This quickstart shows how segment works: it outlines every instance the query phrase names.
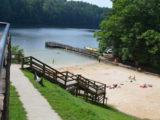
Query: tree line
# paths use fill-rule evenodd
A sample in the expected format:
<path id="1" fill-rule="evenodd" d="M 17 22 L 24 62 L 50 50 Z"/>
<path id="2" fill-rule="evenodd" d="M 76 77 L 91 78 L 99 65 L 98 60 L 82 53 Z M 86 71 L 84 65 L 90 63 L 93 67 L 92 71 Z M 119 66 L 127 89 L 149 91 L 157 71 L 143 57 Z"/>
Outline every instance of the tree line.
<path id="1" fill-rule="evenodd" d="M 135 63 L 147 66 L 158 69 L 160 70 L 160 13 L 160 0 L 112 0 L 113 2 L 113 7 L 111 10 L 110 16 L 102 22 L 100 26 L 101 30 L 101 31 L 95 33 L 95 35 L 100 43 L 99 44 L 101 50 L 105 50 L 108 47 L 112 46 L 113 48 L 114 56 L 124 61 L 129 61 L 133 63 L 135 62 Z"/>
<path id="2" fill-rule="evenodd" d="M 79 27 L 92 28 L 96 28 L 98 27 L 101 20 L 104 19 L 104 16 L 108 16 L 109 8 L 101 8 L 95 5 L 87 4 L 89 3 L 71 1 L 63 0 L 0 0 L 0 21 L 6 21 L 12 23 L 12 25 L 38 25 L 42 25 L 46 26 L 46 25 L 58 27 Z"/>

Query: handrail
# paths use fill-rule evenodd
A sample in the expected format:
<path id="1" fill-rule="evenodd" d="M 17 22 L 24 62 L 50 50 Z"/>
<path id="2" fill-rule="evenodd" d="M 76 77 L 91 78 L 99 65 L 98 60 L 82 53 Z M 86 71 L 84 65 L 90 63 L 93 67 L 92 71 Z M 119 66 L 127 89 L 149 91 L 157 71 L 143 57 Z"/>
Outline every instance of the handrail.
<path id="1" fill-rule="evenodd" d="M 8 35 L 9 31 L 10 25 L 9 23 L 1 22 L 0 21 L 0 25 L 1 25 L 5 26 L 4 30 L 3 30 L 1 39 L 0 40 L 0 71 L 1 71 L 3 67 L 4 57 L 5 51 L 7 40 Z"/>
<path id="2" fill-rule="evenodd" d="M 54 71 L 54 72 L 57 72 L 57 75 L 62 75 L 64 77 L 66 76 L 63 73 L 60 72 L 55 69 L 40 61 L 41 61 L 31 56 L 28 57 L 24 57 L 24 58 L 29 60 L 32 59 L 32 61 L 31 61 L 33 65 L 39 66 L 40 67 L 41 66 L 42 69 L 43 69 L 43 64 L 45 67 L 48 67 L 48 68 L 45 68 L 45 70 L 47 70 L 48 71 L 49 70 L 50 71 L 50 70 L 53 70 L 53 71 L 51 71 L 52 72 Z M 61 78 L 60 76 L 56 76 L 58 77 Z M 36 62 L 38 62 L 37 64 Z M 33 60 L 35 60 L 33 61 Z M 39 64 L 39 63 L 41 63 Z M 48 68 L 50 68 L 48 69 Z M 34 62 L 35 61 L 35 62 Z M 40 64 L 41 64 L 41 65 Z M 49 70 L 50 69 L 50 70 Z"/>
<path id="3" fill-rule="evenodd" d="M 96 90 L 105 90 L 106 86 L 105 84 L 92 80 L 86 78 L 80 75 L 75 75 L 72 73 L 68 71 L 60 72 L 57 70 L 51 67 L 37 59 L 31 56 L 27 57 L 24 57 L 24 59 L 28 59 L 30 63 L 31 62 L 32 63 L 32 68 L 34 64 L 35 65 L 41 69 L 43 70 L 41 71 L 45 73 L 43 74 L 47 73 L 45 74 L 49 73 L 48 74 L 56 72 L 56 78 L 60 78 L 62 80 L 66 82 L 73 81 L 75 80 L 76 81 L 79 83 L 79 82 L 86 85 L 86 86 L 89 90 L 89 86 L 90 87 Z M 29 60 L 31 59 L 31 61 Z"/>
<path id="4" fill-rule="evenodd" d="M 94 84 L 94 82 L 100 84 L 100 86 L 106 85 L 105 84 L 100 82 L 88 79 L 80 75 L 81 78 L 87 81 L 93 82 Z"/>
<path id="5" fill-rule="evenodd" d="M 77 96 L 79 94 L 81 94 L 80 91 L 81 90 L 85 91 L 83 92 L 85 98 L 86 96 L 86 99 L 90 98 L 92 101 L 97 102 L 101 102 L 102 100 L 103 104 L 104 104 L 106 97 L 105 98 L 106 90 L 106 84 L 105 84 L 95 81 L 88 79 L 80 75 L 76 75 L 68 71 L 60 72 L 51 67 L 35 58 L 31 56 L 29 57 L 24 57 L 22 63 L 22 68 L 24 68 L 23 64 L 24 65 L 28 65 L 30 66 L 25 68 L 29 68 L 32 72 L 39 72 L 42 76 L 50 79 L 50 81 L 58 84 L 73 94 Z M 30 63 L 26 63 L 25 61 L 26 60 Z M 70 82 L 73 81 L 75 82 Z M 87 92 L 87 97 L 86 95 Z M 89 96 L 88 95 L 89 92 Z"/>
<path id="6" fill-rule="evenodd" d="M 31 56 L 28 58 L 31 58 L 36 61 L 42 64 L 55 71 L 60 72 L 55 69 L 46 64 L 35 58 Z"/>
<path id="7" fill-rule="evenodd" d="M 62 73 L 64 73 L 68 72 L 70 74 L 75 76 L 75 75 L 67 71 L 63 72 L 60 72 L 55 69 L 51 67 L 46 64 L 45 64 L 39 60 L 31 56 L 27 57 L 24 57 L 28 59 L 32 58 L 32 61 L 34 64 L 33 60 L 34 60 L 42 64 L 43 65 L 44 65 L 50 69 L 56 72 L 58 73 L 56 74 L 59 74 L 63 76 L 64 77 L 66 76 Z M 46 70 L 48 69 L 46 68 L 45 68 Z M 68 77 L 72 78 L 69 76 L 68 76 Z M 66 80 L 69 81 L 71 80 Z M 38 64 L 38 63 L 37 62 L 37 64 Z"/>

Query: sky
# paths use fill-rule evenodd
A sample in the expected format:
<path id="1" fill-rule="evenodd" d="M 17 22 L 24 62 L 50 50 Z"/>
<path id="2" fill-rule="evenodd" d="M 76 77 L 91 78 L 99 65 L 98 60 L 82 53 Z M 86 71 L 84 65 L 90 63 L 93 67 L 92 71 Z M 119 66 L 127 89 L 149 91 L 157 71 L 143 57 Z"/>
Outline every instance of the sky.
<path id="1" fill-rule="evenodd" d="M 99 7 L 109 7 L 110 8 L 112 7 L 112 2 L 110 0 L 72 0 L 72 1 L 83 1 L 83 2 L 87 2 L 92 4 L 98 5 Z M 70 0 L 71 1 L 71 0 Z"/>

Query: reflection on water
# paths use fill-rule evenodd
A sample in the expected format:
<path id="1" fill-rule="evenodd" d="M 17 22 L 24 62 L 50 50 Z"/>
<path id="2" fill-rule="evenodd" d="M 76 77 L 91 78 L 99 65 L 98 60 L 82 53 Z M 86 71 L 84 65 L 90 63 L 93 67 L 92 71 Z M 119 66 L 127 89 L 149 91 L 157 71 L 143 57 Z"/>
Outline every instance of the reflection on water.
<path id="1" fill-rule="evenodd" d="M 19 28 L 17 29 L 13 29 L 11 30 L 12 36 L 12 44 L 15 45 L 19 45 L 23 50 L 24 48 L 25 56 L 33 56 L 37 58 L 50 65 L 59 66 L 64 66 L 77 65 L 90 63 L 96 61 L 93 59 L 88 57 L 65 51 L 57 49 L 49 49 L 45 48 L 45 42 L 47 42 L 51 41 L 65 44 L 70 45 L 76 47 L 82 48 L 86 46 L 88 46 L 96 48 L 98 47 L 98 44 L 95 38 L 93 38 L 93 32 L 89 31 L 91 30 L 83 29 L 69 29 L 71 28 L 65 29 L 45 28 L 27 29 L 23 29 Z"/>

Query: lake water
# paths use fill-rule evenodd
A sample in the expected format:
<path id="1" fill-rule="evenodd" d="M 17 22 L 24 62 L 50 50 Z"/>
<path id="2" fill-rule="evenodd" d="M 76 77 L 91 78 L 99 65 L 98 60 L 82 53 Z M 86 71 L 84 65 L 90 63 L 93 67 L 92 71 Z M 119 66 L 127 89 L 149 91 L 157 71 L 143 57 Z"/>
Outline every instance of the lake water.
<path id="1" fill-rule="evenodd" d="M 12 30 L 11 28 L 12 40 L 12 45 L 19 45 L 24 51 L 25 56 L 33 56 L 49 65 L 51 65 L 57 67 L 86 64 L 97 61 L 95 59 L 85 56 L 62 50 L 58 49 L 53 49 L 45 48 L 45 42 L 56 42 L 65 44 L 80 48 L 85 48 L 83 47 L 87 46 L 95 48 L 98 48 L 98 43 L 94 37 L 93 36 L 93 30 L 85 29 L 75 29 L 67 28 L 63 29 L 59 28 L 30 28 L 26 29 L 18 28 L 13 28 Z"/>

